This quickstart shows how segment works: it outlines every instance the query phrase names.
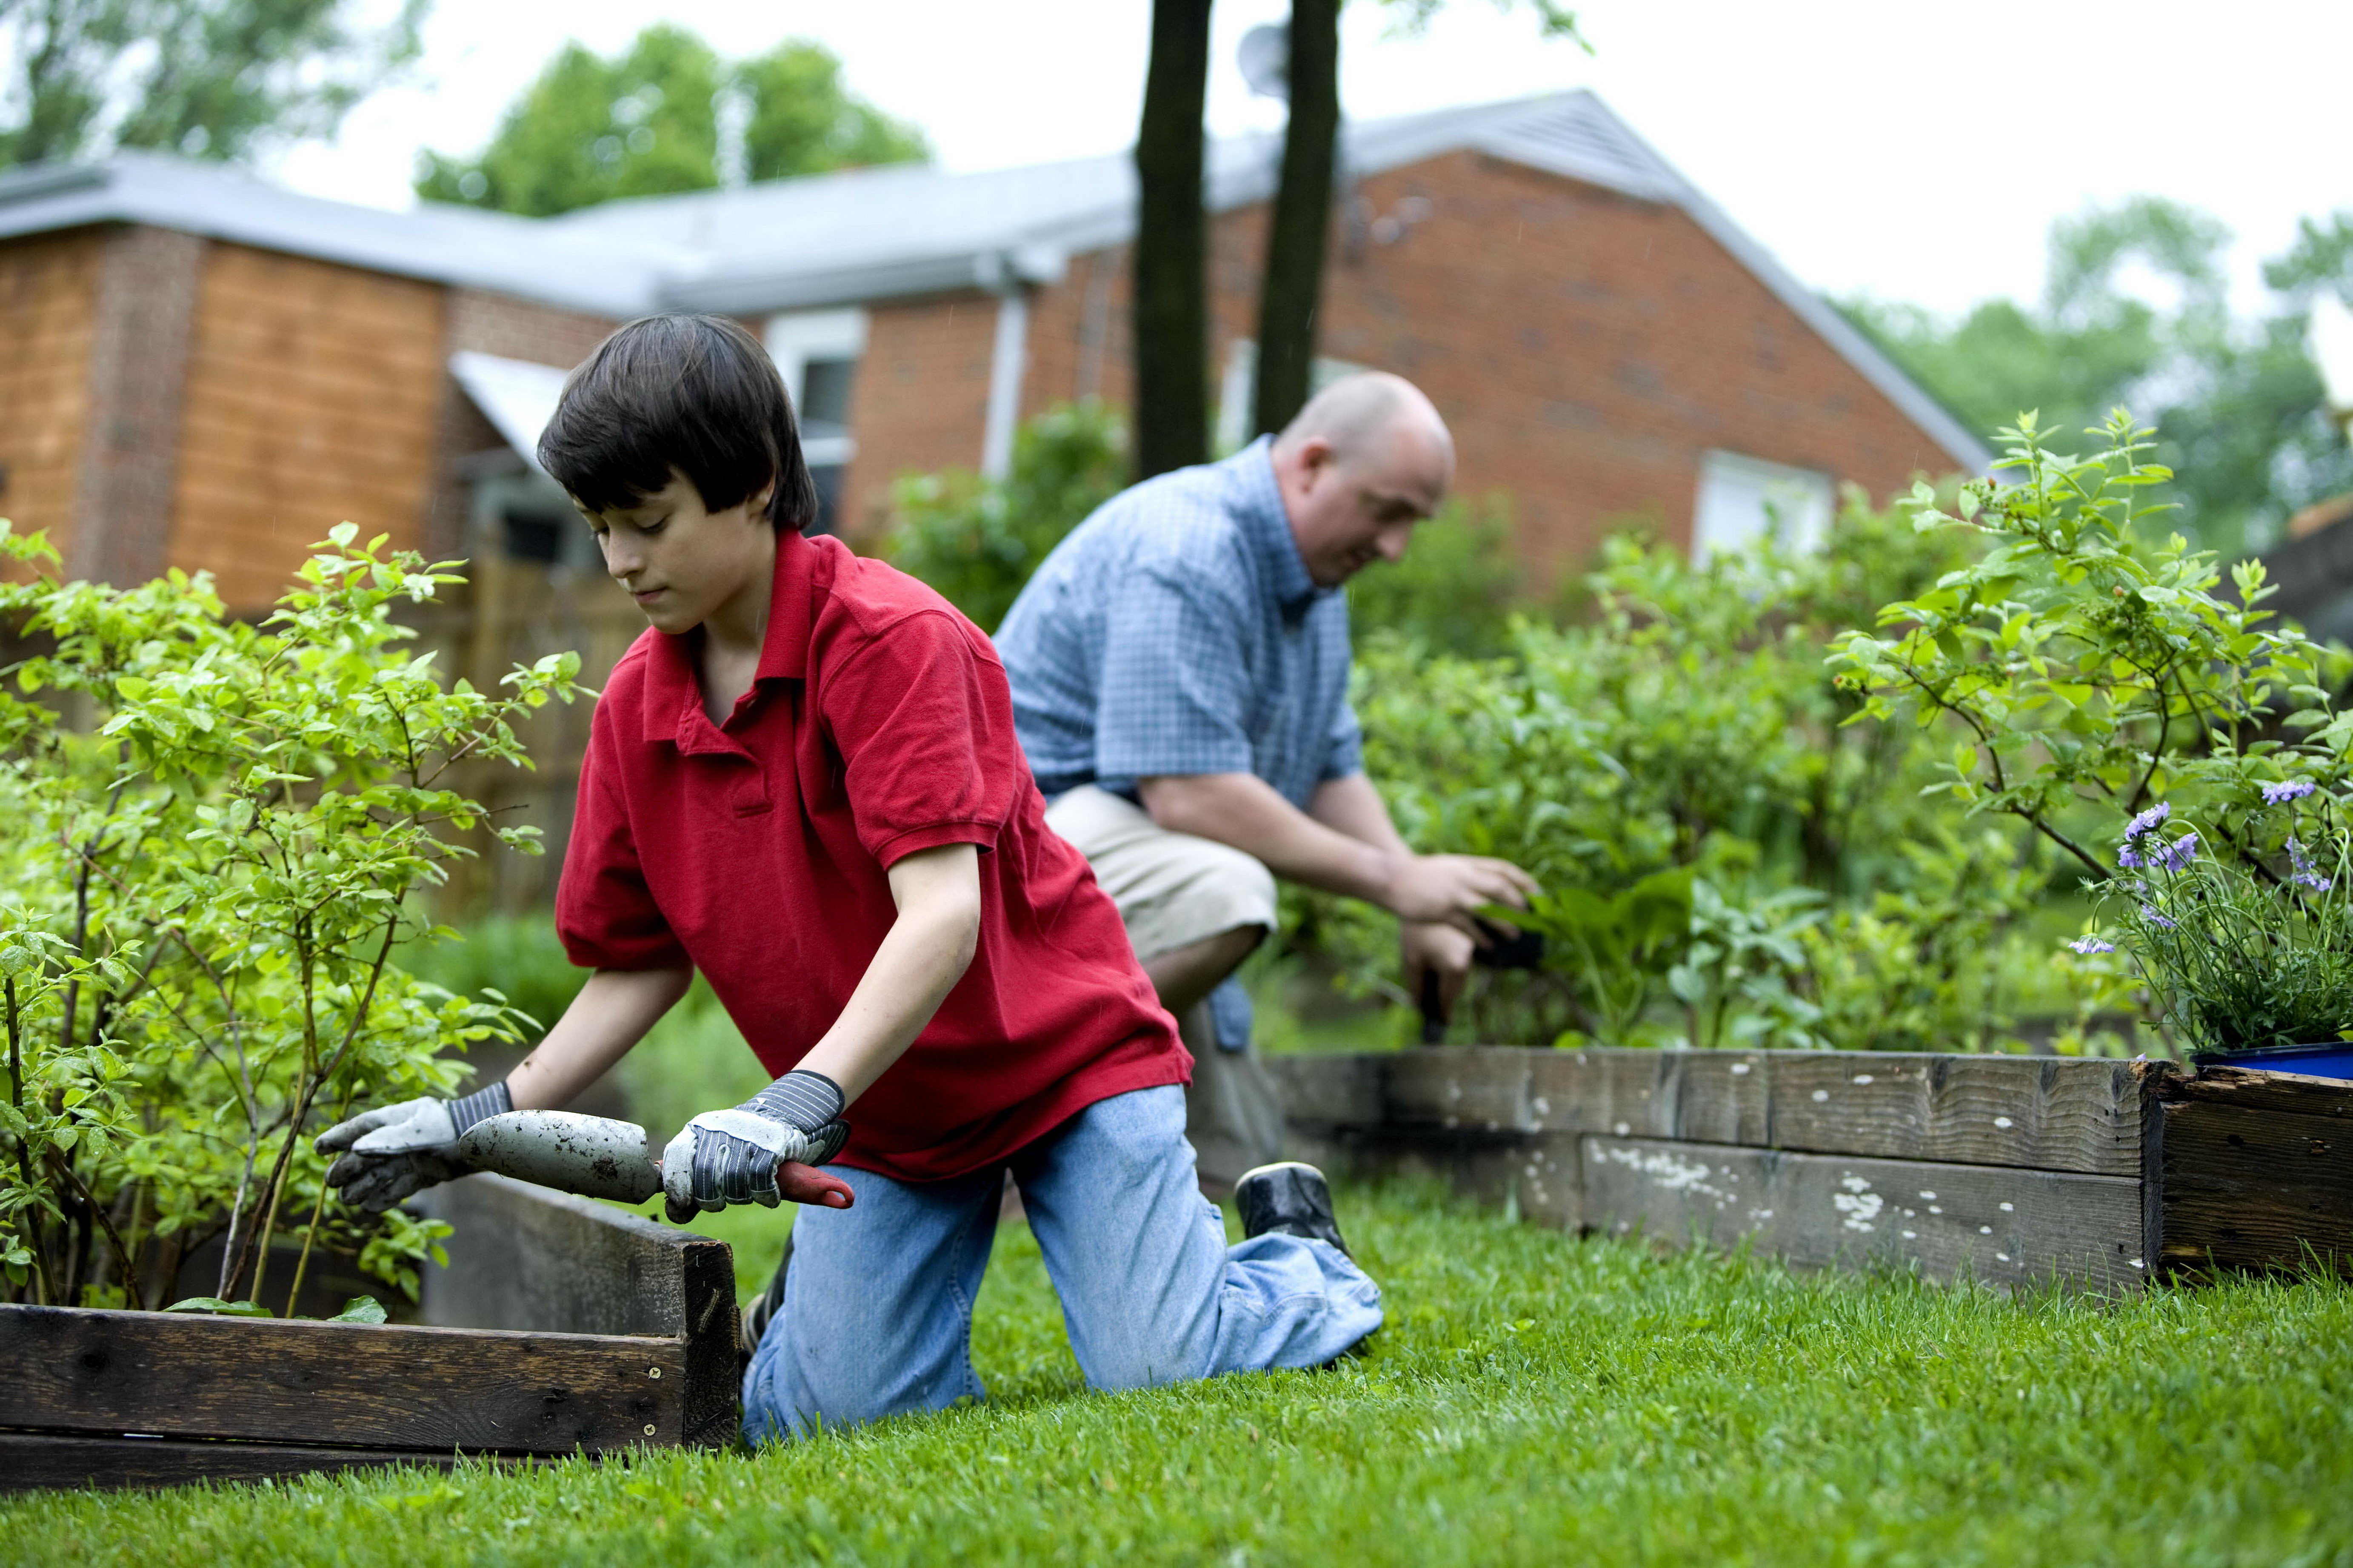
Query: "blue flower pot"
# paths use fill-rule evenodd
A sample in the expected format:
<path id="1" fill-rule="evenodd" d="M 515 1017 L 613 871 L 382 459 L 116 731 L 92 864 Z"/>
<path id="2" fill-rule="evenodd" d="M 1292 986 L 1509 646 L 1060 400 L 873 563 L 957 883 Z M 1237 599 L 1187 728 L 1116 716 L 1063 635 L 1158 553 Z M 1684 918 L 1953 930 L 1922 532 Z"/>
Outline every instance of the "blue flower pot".
<path id="1" fill-rule="evenodd" d="M 2322 1044 L 2265 1047 L 2232 1052 L 2192 1053 L 2197 1066 L 2227 1065 L 2254 1069 L 2353 1080 L 2353 1042 L 2339 1041 Z"/>

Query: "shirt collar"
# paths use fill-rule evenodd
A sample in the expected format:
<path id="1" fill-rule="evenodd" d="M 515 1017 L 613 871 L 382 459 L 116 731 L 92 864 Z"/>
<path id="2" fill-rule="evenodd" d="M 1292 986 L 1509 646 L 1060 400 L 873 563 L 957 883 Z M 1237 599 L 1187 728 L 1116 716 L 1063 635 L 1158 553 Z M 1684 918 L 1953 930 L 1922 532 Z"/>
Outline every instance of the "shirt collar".
<path id="1" fill-rule="evenodd" d="M 1271 459 L 1271 436 L 1262 436 L 1225 462 L 1236 483 L 1240 503 L 1236 510 L 1265 579 L 1272 587 L 1278 605 L 1290 615 L 1331 591 L 1314 584 L 1303 561 L 1282 502 Z"/>
<path id="2" fill-rule="evenodd" d="M 656 633 L 651 648 L 644 693 L 645 732 L 650 737 L 673 739 L 681 752 L 741 752 L 740 748 L 703 714 L 692 656 L 691 633 L 677 636 Z M 811 624 L 811 584 L 818 550 L 797 531 L 779 532 L 770 605 L 761 658 L 754 676 L 754 691 L 771 679 L 806 679 Z"/>

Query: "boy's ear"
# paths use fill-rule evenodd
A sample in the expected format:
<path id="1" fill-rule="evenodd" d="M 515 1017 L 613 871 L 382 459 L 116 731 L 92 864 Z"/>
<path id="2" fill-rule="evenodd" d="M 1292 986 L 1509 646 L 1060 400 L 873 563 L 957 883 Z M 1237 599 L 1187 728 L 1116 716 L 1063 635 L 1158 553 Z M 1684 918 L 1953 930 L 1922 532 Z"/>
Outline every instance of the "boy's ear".
<path id="1" fill-rule="evenodd" d="M 770 509 L 776 492 L 776 483 L 773 479 L 751 497 L 747 505 L 747 512 L 752 519 L 765 523 L 769 519 Z"/>

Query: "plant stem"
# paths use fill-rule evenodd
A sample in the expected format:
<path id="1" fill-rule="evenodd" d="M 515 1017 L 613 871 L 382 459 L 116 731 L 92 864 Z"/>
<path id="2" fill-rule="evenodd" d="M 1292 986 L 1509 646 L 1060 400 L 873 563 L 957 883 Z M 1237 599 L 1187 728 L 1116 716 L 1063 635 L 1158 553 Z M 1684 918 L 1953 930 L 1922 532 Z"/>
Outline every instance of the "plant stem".
<path id="1" fill-rule="evenodd" d="M 322 1219 L 329 1188 L 322 1179 L 313 1212 L 305 1232 L 304 1240 L 288 1297 L 284 1316 L 290 1319 L 295 1315 L 299 1294 Z"/>

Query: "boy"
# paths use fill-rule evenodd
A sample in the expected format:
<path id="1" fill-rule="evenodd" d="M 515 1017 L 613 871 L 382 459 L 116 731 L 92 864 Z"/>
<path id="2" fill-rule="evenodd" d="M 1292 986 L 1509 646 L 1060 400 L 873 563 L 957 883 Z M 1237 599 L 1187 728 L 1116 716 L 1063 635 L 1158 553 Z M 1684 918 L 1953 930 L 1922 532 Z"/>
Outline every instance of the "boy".
<path id="1" fill-rule="evenodd" d="M 562 1106 L 633 1046 L 702 971 L 776 1082 L 741 1107 L 697 1115 L 662 1155 L 672 1220 L 738 1202 L 777 1203 L 779 1166 L 839 1160 L 854 1199 L 799 1213 L 786 1266 L 747 1319 L 746 1434 L 756 1441 L 944 1405 L 984 1392 L 968 1362 L 969 1307 L 985 1269 L 1006 1171 L 1019 1187 L 1089 1383 L 1104 1390 L 1330 1361 L 1379 1326 L 1378 1290 L 1345 1253 L 1321 1176 L 1306 1166 L 1269 1166 L 1239 1194 L 1250 1238 L 1229 1250 L 1182 1134 L 1189 1059 L 1082 858 L 1050 830 L 1016 738 L 1006 679 L 987 639 L 923 584 L 828 538 L 802 537 L 816 503 L 781 378 L 755 339 L 721 318 L 666 315 L 623 326 L 572 374 L 538 450 L 593 526 L 608 568 L 652 623 L 616 668 L 596 707 L 555 914 L 569 955 L 594 973 L 564 1016 L 507 1080 L 455 1101 L 423 1100 L 368 1113 L 323 1133 L 322 1149 L 348 1152 L 328 1178 L 373 1208 L 460 1172 L 450 1145 L 471 1121 L 504 1110 Z"/>

